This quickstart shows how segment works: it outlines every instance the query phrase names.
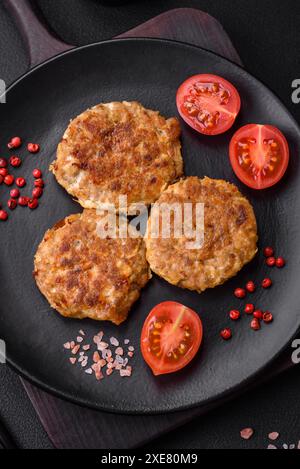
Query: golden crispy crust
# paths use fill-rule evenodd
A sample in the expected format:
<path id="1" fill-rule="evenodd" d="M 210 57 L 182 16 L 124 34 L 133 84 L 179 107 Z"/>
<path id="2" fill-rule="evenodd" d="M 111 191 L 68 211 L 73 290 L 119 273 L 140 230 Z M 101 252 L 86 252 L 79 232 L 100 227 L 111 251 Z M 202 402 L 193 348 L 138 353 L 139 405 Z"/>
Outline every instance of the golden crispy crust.
<path id="1" fill-rule="evenodd" d="M 200 249 L 187 249 L 187 243 L 193 239 L 187 239 L 184 235 L 175 239 L 173 233 L 171 238 L 165 240 L 160 236 L 156 240 L 151 234 L 151 223 L 154 223 L 154 214 L 158 212 L 153 209 L 148 222 L 148 230 L 145 238 L 147 251 L 147 259 L 152 270 L 170 283 L 185 288 L 201 292 L 208 288 L 212 288 L 223 283 L 228 279 L 238 273 L 240 269 L 254 257 L 257 251 L 257 226 L 254 212 L 249 202 L 238 190 L 234 185 L 222 180 L 216 180 L 205 178 L 189 177 L 169 186 L 153 207 L 166 203 L 170 204 L 192 202 L 194 207 L 193 212 L 193 223 L 195 223 L 195 206 L 197 202 L 204 203 L 204 243 Z M 160 211 L 157 219 L 162 219 Z M 175 218 L 171 216 L 171 223 Z"/>
<path id="2" fill-rule="evenodd" d="M 51 165 L 50 169 L 56 177 L 58 182 L 85 208 L 96 208 L 105 203 L 118 204 L 118 195 L 127 195 L 129 204 L 137 204 L 142 202 L 148 205 L 155 201 L 166 187 L 183 174 L 183 164 L 181 155 L 180 132 L 179 121 L 175 118 L 166 119 L 157 112 L 145 109 L 142 105 L 136 102 L 113 102 L 98 105 L 84 112 L 72 121 L 66 131 L 58 147 L 56 161 Z"/>
<path id="3" fill-rule="evenodd" d="M 97 235 L 96 228 L 102 218 L 93 210 L 85 210 L 82 214 L 72 215 L 63 220 L 47 231 L 36 253 L 34 275 L 39 289 L 46 297 L 52 307 L 65 317 L 77 318 L 81 319 L 87 317 L 97 320 L 109 320 L 118 325 L 125 320 L 132 305 L 139 297 L 141 288 L 147 283 L 151 275 L 146 259 L 144 242 L 142 238 L 112 239 L 102 239 Z"/>

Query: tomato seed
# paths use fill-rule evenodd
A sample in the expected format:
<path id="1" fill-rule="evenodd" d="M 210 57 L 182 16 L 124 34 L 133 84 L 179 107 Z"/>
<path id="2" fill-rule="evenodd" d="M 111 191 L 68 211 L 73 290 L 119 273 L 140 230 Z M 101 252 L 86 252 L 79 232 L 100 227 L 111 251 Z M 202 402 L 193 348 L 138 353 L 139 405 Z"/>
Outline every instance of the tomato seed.
<path id="1" fill-rule="evenodd" d="M 269 278 L 265 278 L 262 282 L 262 287 L 266 289 L 271 287 L 272 285 L 272 280 Z"/>
<path id="2" fill-rule="evenodd" d="M 223 330 L 222 330 L 220 334 L 223 339 L 226 340 L 230 340 L 232 338 L 232 334 L 231 329 L 227 328 Z"/>
<path id="3" fill-rule="evenodd" d="M 230 318 L 234 321 L 238 320 L 240 317 L 240 312 L 237 310 L 231 310 L 229 314 Z"/>
<path id="4" fill-rule="evenodd" d="M 278 268 L 282 268 L 284 267 L 286 263 L 284 258 L 282 257 L 278 257 L 276 260 L 276 265 Z"/>
<path id="5" fill-rule="evenodd" d="M 246 296 L 246 292 L 245 289 L 239 288 L 238 288 L 234 291 L 234 295 L 238 298 L 241 299 L 245 297 Z"/>
<path id="6" fill-rule="evenodd" d="M 269 257 L 270 257 L 274 256 L 274 249 L 271 247 L 266 247 L 264 250 L 264 256 L 268 258 Z"/>
<path id="7" fill-rule="evenodd" d="M 256 287 L 253 281 L 249 281 L 246 285 L 246 290 L 251 293 L 255 292 L 256 288 Z"/>

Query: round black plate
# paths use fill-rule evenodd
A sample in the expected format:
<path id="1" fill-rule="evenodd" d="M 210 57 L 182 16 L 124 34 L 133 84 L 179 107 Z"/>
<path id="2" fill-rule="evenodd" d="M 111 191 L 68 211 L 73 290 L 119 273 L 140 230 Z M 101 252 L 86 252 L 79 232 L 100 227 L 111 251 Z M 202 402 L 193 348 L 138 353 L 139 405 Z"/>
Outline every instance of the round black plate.
<path id="1" fill-rule="evenodd" d="M 28 178 L 28 194 L 32 183 L 31 172 L 37 165 L 45 172 L 46 190 L 39 209 L 34 212 L 19 207 L 7 223 L 0 223 L 1 254 L 0 275 L 1 294 L 0 313 L 0 336 L 6 341 L 8 360 L 23 375 L 47 390 L 78 403 L 100 409 L 128 413 L 152 413 L 172 411 L 206 404 L 242 387 L 278 355 L 289 342 L 300 326 L 299 303 L 299 268 L 300 190 L 299 167 L 300 133 L 295 122 L 281 103 L 267 88 L 241 68 L 207 51 L 192 46 L 168 41 L 141 39 L 130 39 L 104 42 L 68 52 L 36 68 L 13 85 L 8 93 L 6 105 L 0 106 L 1 155 L 6 155 L 5 144 L 13 135 L 21 135 L 25 140 L 41 142 L 42 152 L 32 157 L 23 148 L 19 153 L 24 156 L 24 165 L 15 172 Z M 237 184 L 254 206 L 259 226 L 260 246 L 273 245 L 278 253 L 289 259 L 285 270 L 271 270 L 274 285 L 270 292 L 260 289 L 249 299 L 263 309 L 270 309 L 275 317 L 274 323 L 255 333 L 249 327 L 250 318 L 244 317 L 239 323 L 233 324 L 234 336 L 231 342 L 221 341 L 218 331 L 229 325 L 227 310 L 241 307 L 243 303 L 233 297 L 233 289 L 244 284 L 249 278 L 259 282 L 269 271 L 260 255 L 235 278 L 224 285 L 199 295 L 172 286 L 156 277 L 149 282 L 126 322 L 120 327 L 105 323 L 64 319 L 53 310 L 38 290 L 32 277 L 34 253 L 46 230 L 63 217 L 82 210 L 56 182 L 48 170 L 49 163 L 55 158 L 56 147 L 70 119 L 96 103 L 120 100 L 137 100 L 147 107 L 158 110 L 165 116 L 176 116 L 175 94 L 180 83 L 190 75 L 209 72 L 223 76 L 236 86 L 242 96 L 242 111 L 233 129 L 219 137 L 205 137 L 194 132 L 182 122 L 182 140 L 186 174 L 226 179 Z M 145 318 L 153 306 L 164 300 L 177 300 L 198 311 L 203 321 L 205 335 L 201 351 L 190 366 L 178 373 L 155 378 L 141 357 L 139 350 L 140 331 Z M 275 188 L 261 192 L 248 189 L 235 178 L 228 160 L 228 144 L 233 132 L 240 126 L 252 122 L 277 125 L 287 136 L 291 151 L 291 161 L 287 175 Z M 127 379 L 114 375 L 100 382 L 82 372 L 80 367 L 71 365 L 61 344 L 75 337 L 82 327 L 90 338 L 102 328 L 106 334 L 130 339 L 136 348 L 133 377 Z M 0 203 L 4 203 L 8 191 L 2 186 L 0 190 Z"/>

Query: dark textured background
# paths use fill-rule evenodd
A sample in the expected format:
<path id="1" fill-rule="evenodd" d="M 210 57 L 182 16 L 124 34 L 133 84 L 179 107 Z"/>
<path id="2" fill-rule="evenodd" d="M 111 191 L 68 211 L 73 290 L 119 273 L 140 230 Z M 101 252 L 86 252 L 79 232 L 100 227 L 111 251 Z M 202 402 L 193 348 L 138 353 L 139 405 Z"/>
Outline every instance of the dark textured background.
<path id="1" fill-rule="evenodd" d="M 300 123 L 300 105 L 291 104 L 291 83 L 293 79 L 300 78 L 300 2 L 296 0 L 178 0 L 148 0 L 130 1 L 124 6 L 111 7 L 102 5 L 99 0 L 37 0 L 36 2 L 53 30 L 67 42 L 79 45 L 106 39 L 125 31 L 161 12 L 176 7 L 197 7 L 215 16 L 223 25 L 229 34 L 247 69 L 263 81 L 279 95 L 296 118 Z M 300 439 L 300 381 L 298 367 L 261 388 L 227 406 L 197 420 L 151 444 L 151 448 L 255 448 L 266 448 L 268 432 L 278 430 L 282 436 L 280 443 L 297 443 Z M 7 425 L 20 446 L 26 448 L 46 448 L 51 446 L 16 375 L 5 366 L 0 365 L 0 416 Z M 0 77 L 9 83 L 26 71 L 28 60 L 20 37 L 0 2 Z M 253 426 L 256 430 L 256 435 L 251 441 L 246 443 L 239 438 L 239 430 L 246 426 Z"/>

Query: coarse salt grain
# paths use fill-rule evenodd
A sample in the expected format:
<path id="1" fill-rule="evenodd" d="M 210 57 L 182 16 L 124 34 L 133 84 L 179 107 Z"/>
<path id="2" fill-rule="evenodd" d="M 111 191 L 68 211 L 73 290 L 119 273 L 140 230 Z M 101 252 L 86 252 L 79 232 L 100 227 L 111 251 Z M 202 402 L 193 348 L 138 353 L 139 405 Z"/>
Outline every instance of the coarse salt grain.
<path id="1" fill-rule="evenodd" d="M 98 381 L 104 378 L 103 374 L 101 373 L 103 372 L 96 372 L 95 374 L 96 378 Z"/>
<path id="2" fill-rule="evenodd" d="M 119 346 L 119 342 L 115 337 L 111 337 L 110 340 L 111 345 L 118 347 Z"/>
<path id="3" fill-rule="evenodd" d="M 124 353 L 124 349 L 119 345 L 120 343 L 118 339 L 114 337 L 111 337 L 107 343 L 103 339 L 104 335 L 103 331 L 101 331 L 92 338 L 97 347 L 97 351 L 93 352 L 93 359 L 94 363 L 84 372 L 88 374 L 95 374 L 95 376 L 98 381 L 104 378 L 104 373 L 109 377 L 115 369 L 119 371 L 121 377 L 130 377 L 132 373 L 132 367 L 128 365 L 129 358 L 123 358 Z M 83 343 L 85 334 L 83 330 L 80 330 L 77 339 L 76 337 L 77 344 L 73 341 L 65 343 L 63 348 L 71 349 L 72 354 L 75 355 L 79 352 L 79 356 L 78 360 L 74 357 L 70 358 L 70 362 L 74 364 L 78 361 L 83 369 L 87 366 L 89 357 L 84 353 L 90 349 L 92 345 Z M 127 357 L 131 358 L 134 354 L 134 347 L 130 346 L 127 351 Z M 116 348 L 114 352 L 109 348 L 109 343 Z M 125 339 L 123 344 L 127 345 L 130 341 L 129 339 Z"/>
<path id="4" fill-rule="evenodd" d="M 97 335 L 93 337 L 93 341 L 97 346 L 101 340 Z"/>
<path id="5" fill-rule="evenodd" d="M 81 345 L 76 345 L 76 346 L 72 348 L 72 354 L 75 354 L 73 355 L 77 354 L 78 350 L 79 352 L 80 346 Z"/>
<path id="6" fill-rule="evenodd" d="M 124 352 L 122 347 L 118 347 L 115 352 L 116 354 L 117 355 L 122 356 Z"/>
<path id="7" fill-rule="evenodd" d="M 99 346 L 103 348 L 104 349 L 108 348 L 108 343 L 104 342 L 105 341 L 100 341 L 99 344 Z"/>
<path id="8" fill-rule="evenodd" d="M 269 432 L 268 438 L 273 441 L 277 440 L 279 437 L 280 436 L 278 432 L 271 432 L 270 434 Z"/>
<path id="9" fill-rule="evenodd" d="M 242 439 L 248 440 L 253 436 L 254 432 L 255 431 L 251 428 L 246 428 L 240 431 L 240 435 Z"/>

